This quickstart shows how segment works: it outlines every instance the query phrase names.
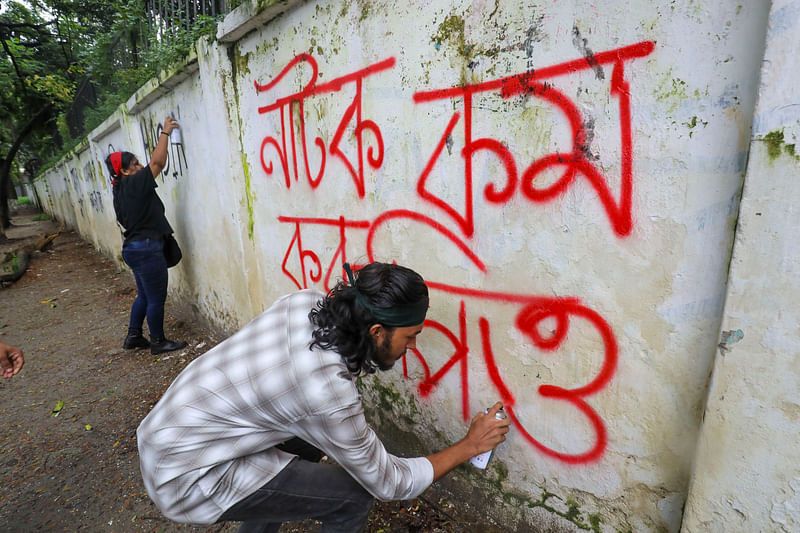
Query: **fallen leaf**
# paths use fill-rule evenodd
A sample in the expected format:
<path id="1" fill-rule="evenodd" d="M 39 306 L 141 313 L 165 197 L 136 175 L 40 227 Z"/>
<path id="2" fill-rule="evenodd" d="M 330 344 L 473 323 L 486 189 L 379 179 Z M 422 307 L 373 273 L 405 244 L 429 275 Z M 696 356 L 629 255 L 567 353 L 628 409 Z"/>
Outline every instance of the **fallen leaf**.
<path id="1" fill-rule="evenodd" d="M 52 410 L 52 416 L 58 416 L 64 405 L 64 402 L 61 400 L 59 400 L 56 405 Z"/>
<path id="2" fill-rule="evenodd" d="M 88 424 L 85 425 L 85 429 L 86 431 L 90 431 L 92 430 L 92 426 Z"/>
<path id="3" fill-rule="evenodd" d="M 40 303 L 49 303 L 54 301 L 58 299 L 56 298 L 48 298 L 40 300 Z"/>

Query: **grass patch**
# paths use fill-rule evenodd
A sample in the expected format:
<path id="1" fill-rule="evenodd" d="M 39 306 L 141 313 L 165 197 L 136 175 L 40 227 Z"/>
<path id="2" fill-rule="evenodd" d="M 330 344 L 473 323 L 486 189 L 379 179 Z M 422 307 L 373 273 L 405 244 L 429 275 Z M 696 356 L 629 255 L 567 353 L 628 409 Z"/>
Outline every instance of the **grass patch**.
<path id="1" fill-rule="evenodd" d="M 17 202 L 19 206 L 28 205 L 32 205 L 33 203 L 30 197 L 26 196 L 20 196 L 17 198 Z"/>
<path id="2" fill-rule="evenodd" d="M 33 222 L 34 221 L 42 221 L 51 220 L 51 216 L 49 214 L 45 213 L 41 213 L 32 217 Z"/>

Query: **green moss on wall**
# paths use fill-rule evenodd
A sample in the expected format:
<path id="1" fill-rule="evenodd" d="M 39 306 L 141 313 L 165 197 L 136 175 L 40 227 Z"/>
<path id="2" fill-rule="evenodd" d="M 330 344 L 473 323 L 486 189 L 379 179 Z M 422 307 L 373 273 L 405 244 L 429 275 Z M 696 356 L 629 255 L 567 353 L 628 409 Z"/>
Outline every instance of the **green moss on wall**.
<path id="1" fill-rule="evenodd" d="M 467 78 L 474 66 L 476 59 L 480 57 L 485 57 L 489 59 L 494 59 L 502 52 L 501 47 L 496 45 L 487 48 L 481 43 L 471 43 L 467 41 L 465 22 L 462 16 L 451 12 L 437 27 L 435 33 L 430 37 L 434 47 L 438 52 L 444 46 L 451 47 L 463 60 L 463 66 L 459 82 L 463 87 L 469 83 Z M 489 75 L 493 75 L 497 66 L 496 62 L 492 62 L 485 72 Z"/>
<path id="2" fill-rule="evenodd" d="M 454 46 L 462 55 L 466 55 L 466 46 L 464 30 L 464 22 L 463 18 L 455 14 L 450 14 L 438 27 L 436 33 L 432 36 L 431 40 L 438 51 L 441 45 L 446 43 Z"/>
<path id="3" fill-rule="evenodd" d="M 268 8 L 272 7 L 279 4 L 286 4 L 288 0 L 257 0 L 257 12 L 259 13 L 263 11 Z"/>
<path id="4" fill-rule="evenodd" d="M 222 89 L 228 109 L 228 115 L 238 121 L 239 140 L 240 148 L 242 171 L 244 175 L 244 204 L 248 214 L 248 237 L 252 242 L 254 238 L 254 196 L 251 189 L 251 177 L 250 166 L 247 160 L 244 142 L 241 136 L 242 127 L 240 113 L 239 92 L 237 86 L 237 77 L 250 74 L 249 67 L 249 54 L 241 54 L 238 45 L 234 45 L 228 48 L 227 52 L 231 67 L 231 82 L 230 86 L 233 94 L 233 102 L 228 94 L 228 83 L 222 83 Z"/>
<path id="5" fill-rule="evenodd" d="M 418 430 L 421 415 L 414 395 L 405 394 L 372 378 L 357 380 L 357 385 L 364 398 L 364 407 L 370 422 L 386 443 L 394 447 L 401 447 L 404 455 L 426 455 L 431 452 L 431 448 L 447 442 L 446 437 L 438 434 L 432 435 L 429 427 L 424 434 Z M 466 465 L 461 472 L 471 478 L 474 484 L 500 496 L 506 505 L 517 507 L 540 508 L 569 521 L 579 530 L 600 533 L 603 521 L 600 515 L 583 511 L 578 501 L 571 497 L 564 500 L 555 494 L 542 487 L 539 499 L 533 499 L 530 494 L 505 487 L 504 485 L 509 476 L 509 469 L 502 460 L 494 459 L 486 471 L 479 471 Z M 556 504 L 554 500 L 562 500 L 562 504 Z"/>
<path id="6" fill-rule="evenodd" d="M 409 421 L 414 424 L 418 423 L 420 413 L 413 396 L 404 395 L 374 379 L 367 382 L 359 379 L 359 387 L 369 389 L 377 400 L 377 405 L 380 409 L 395 412 Z"/>
<path id="7" fill-rule="evenodd" d="M 407 456 L 425 456 L 432 452 L 431 446 L 446 441 L 442 435 L 427 433 L 423 436 L 417 429 L 421 418 L 421 414 L 415 400 L 414 396 L 401 393 L 373 378 L 363 379 L 359 378 L 356 383 L 364 398 L 363 405 L 369 421 L 378 430 L 382 440 Z"/>
<path id="8" fill-rule="evenodd" d="M 99 178 L 99 184 L 103 184 L 105 175 L 109 171 L 105 168 L 105 165 L 98 160 L 95 160 L 96 174 Z"/>
<path id="9" fill-rule="evenodd" d="M 667 74 L 666 78 L 661 80 L 658 88 L 655 92 L 654 96 L 656 100 L 668 106 L 667 111 L 670 113 L 674 112 L 682 102 L 688 98 L 687 90 L 688 86 L 686 82 L 679 78 L 669 78 Z"/>
<path id="10" fill-rule="evenodd" d="M 579 505 L 574 499 L 569 498 L 563 503 L 567 506 L 567 511 L 561 511 L 548 502 L 553 498 L 561 500 L 555 493 L 550 493 L 546 488 L 542 488 L 542 492 L 539 500 L 534 500 L 527 494 L 511 490 L 501 491 L 502 498 L 506 504 L 517 506 L 524 505 L 530 508 L 540 508 L 557 515 L 575 525 L 578 529 L 586 531 L 591 531 L 595 533 L 601 533 L 602 518 L 596 514 L 587 513 L 584 519 L 584 514 Z"/>
<path id="11" fill-rule="evenodd" d="M 773 161 L 779 157 L 781 152 L 781 148 L 784 138 L 783 130 L 779 131 L 773 131 L 764 136 L 763 139 L 767 147 L 767 152 L 771 161 Z"/>
<path id="12" fill-rule="evenodd" d="M 691 119 L 684 123 L 690 130 L 692 130 L 699 125 L 706 127 L 708 124 L 708 122 L 698 118 L 697 116 L 692 116 Z M 690 131 L 688 136 L 692 137 L 694 131 Z"/>
<path id="13" fill-rule="evenodd" d="M 767 153 L 771 163 L 773 162 L 783 154 L 787 155 L 796 161 L 800 161 L 800 156 L 796 152 L 796 147 L 794 143 L 790 144 L 785 143 L 783 130 L 774 130 L 763 136 L 760 140 L 766 144 L 767 149 Z"/>
<path id="14" fill-rule="evenodd" d="M 272 53 L 278 49 L 280 44 L 278 37 L 273 37 L 271 40 L 265 39 L 256 46 L 253 52 L 254 57 L 258 57 Z M 248 72 L 249 74 L 249 67 Z"/>
<path id="15" fill-rule="evenodd" d="M 246 76 L 250 74 L 249 65 L 250 54 L 241 54 L 237 45 L 234 49 L 234 71 L 236 75 L 242 77 Z"/>
<path id="16" fill-rule="evenodd" d="M 370 13 L 370 3 L 367 1 L 362 1 L 361 3 L 360 1 L 361 13 L 359 18 L 360 22 L 365 20 L 369 17 Z"/>
<path id="17" fill-rule="evenodd" d="M 253 197 L 251 190 L 251 177 L 250 168 L 244 151 L 241 152 L 242 165 L 245 181 L 245 203 L 248 214 L 248 222 L 247 226 L 248 230 L 248 238 L 253 242 L 254 236 L 254 220 Z"/>
<path id="18" fill-rule="evenodd" d="M 474 48 L 472 45 L 467 44 L 465 36 L 465 24 L 463 18 L 456 14 L 450 14 L 439 25 L 435 34 L 431 37 L 431 41 L 438 52 L 444 43 L 454 49 L 457 55 L 463 57 L 463 65 L 460 72 L 459 85 L 464 86 L 468 85 L 468 67 Z"/>

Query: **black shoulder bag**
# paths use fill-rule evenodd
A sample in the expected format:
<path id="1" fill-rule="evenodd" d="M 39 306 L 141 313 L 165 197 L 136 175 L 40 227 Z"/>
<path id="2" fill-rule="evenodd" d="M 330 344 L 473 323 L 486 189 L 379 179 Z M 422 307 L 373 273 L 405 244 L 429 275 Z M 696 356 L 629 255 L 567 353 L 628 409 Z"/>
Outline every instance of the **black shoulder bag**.
<path id="1" fill-rule="evenodd" d="M 164 237 L 164 245 L 163 250 L 166 262 L 168 268 L 172 267 L 178 264 L 182 257 L 182 252 L 176 240 L 172 234 L 166 234 Z"/>

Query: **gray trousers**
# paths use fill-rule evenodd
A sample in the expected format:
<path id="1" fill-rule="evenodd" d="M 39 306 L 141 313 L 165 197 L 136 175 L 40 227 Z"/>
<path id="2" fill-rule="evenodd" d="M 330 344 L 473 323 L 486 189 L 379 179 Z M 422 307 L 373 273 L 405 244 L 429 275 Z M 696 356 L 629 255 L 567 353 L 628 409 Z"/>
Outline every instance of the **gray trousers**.
<path id="1" fill-rule="evenodd" d="M 321 533 L 354 533 L 363 531 L 374 501 L 372 496 L 341 467 L 334 465 L 317 463 L 295 458 L 275 477 L 254 493 L 234 505 L 223 513 L 219 521 L 243 521 L 238 533 L 277 533 L 282 522 L 313 518 L 322 522 Z"/>

